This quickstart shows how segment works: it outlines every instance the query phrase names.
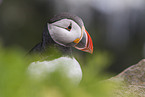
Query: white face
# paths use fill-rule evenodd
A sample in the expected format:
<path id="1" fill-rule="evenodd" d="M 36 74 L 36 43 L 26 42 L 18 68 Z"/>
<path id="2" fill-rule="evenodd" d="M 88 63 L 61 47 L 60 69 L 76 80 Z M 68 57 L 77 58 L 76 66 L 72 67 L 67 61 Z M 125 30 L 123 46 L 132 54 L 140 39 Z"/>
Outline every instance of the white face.
<path id="1" fill-rule="evenodd" d="M 80 39 L 81 38 L 81 34 L 82 32 L 80 26 L 72 20 L 68 19 L 63 19 L 61 20 L 60 20 L 51 24 L 48 23 L 48 29 L 50 34 L 52 38 L 55 42 L 60 44 L 61 45 L 67 46 L 67 44 L 72 43 L 77 39 Z"/>

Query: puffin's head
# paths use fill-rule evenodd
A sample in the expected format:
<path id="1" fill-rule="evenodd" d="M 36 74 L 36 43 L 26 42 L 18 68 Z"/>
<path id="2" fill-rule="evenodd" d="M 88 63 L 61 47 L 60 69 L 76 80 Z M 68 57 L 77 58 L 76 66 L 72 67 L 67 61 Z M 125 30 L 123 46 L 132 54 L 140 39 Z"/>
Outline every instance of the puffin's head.
<path id="1" fill-rule="evenodd" d="M 86 30 L 84 26 L 84 24 L 82 20 L 82 19 L 77 16 L 67 13 L 62 13 L 60 14 L 55 16 L 51 19 L 49 20 L 48 24 L 47 24 L 50 35 L 54 41 L 60 45 L 64 46 L 69 47 L 71 46 L 83 51 L 91 53 L 93 53 L 93 45 L 92 40 L 89 34 Z"/>

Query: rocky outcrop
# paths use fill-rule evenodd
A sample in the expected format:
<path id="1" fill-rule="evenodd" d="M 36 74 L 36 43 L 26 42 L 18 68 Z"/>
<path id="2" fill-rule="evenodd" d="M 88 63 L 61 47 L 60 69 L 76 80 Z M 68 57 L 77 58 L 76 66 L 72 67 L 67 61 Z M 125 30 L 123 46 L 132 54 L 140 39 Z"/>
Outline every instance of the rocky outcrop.
<path id="1" fill-rule="evenodd" d="M 120 81 L 121 83 L 114 91 L 114 97 L 145 97 L 145 59 L 142 60 L 138 63 L 136 65 L 132 65 L 132 66 L 126 69 L 122 72 L 116 76 L 108 80 L 115 81 Z"/>

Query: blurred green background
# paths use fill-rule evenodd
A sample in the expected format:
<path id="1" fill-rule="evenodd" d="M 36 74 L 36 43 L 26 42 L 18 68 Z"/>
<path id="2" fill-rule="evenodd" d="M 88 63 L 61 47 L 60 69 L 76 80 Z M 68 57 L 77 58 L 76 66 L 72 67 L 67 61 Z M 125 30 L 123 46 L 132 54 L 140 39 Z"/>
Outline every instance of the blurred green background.
<path id="1" fill-rule="evenodd" d="M 84 20 L 85 26 L 88 31 L 93 38 L 94 48 L 95 54 L 91 55 L 74 49 L 74 54 L 82 66 L 85 66 L 87 59 L 98 54 L 103 56 L 104 52 L 108 54 L 108 58 L 110 61 L 109 66 L 103 70 L 105 71 L 117 74 L 129 66 L 135 64 L 140 60 L 144 58 L 145 54 L 144 42 L 145 42 L 145 13 L 145 1 L 143 0 L 85 0 L 0 0 L 0 42 L 6 47 L 16 46 L 23 49 L 27 52 L 36 44 L 41 41 L 41 37 L 44 26 L 48 20 L 56 14 L 63 12 L 69 12 L 75 14 L 79 16 Z M 100 63 L 96 63 L 97 66 Z"/>
<path id="2" fill-rule="evenodd" d="M 113 96 L 114 84 L 107 82 L 102 82 L 102 80 L 107 79 L 116 74 L 117 74 L 129 66 L 135 64 L 143 58 L 145 57 L 145 37 L 144 39 L 145 33 L 145 0 L 0 0 L 0 97 L 117 97 Z M 62 12 L 69 12 L 75 14 L 79 16 L 84 20 L 85 26 L 88 31 L 92 37 L 94 45 L 94 53 L 90 54 L 86 53 L 73 49 L 74 55 L 81 65 L 83 73 L 83 78 L 81 82 L 78 86 L 74 86 L 67 78 L 61 76 L 59 72 L 55 72 L 49 75 L 49 77 L 42 80 L 33 79 L 33 77 L 28 75 L 27 71 L 28 69 L 28 65 L 33 61 L 34 56 L 25 56 L 30 49 L 36 44 L 41 41 L 41 37 L 44 26 L 48 20 L 56 14 L 60 13 Z M 110 75 L 113 73 L 114 75 Z"/>
<path id="3" fill-rule="evenodd" d="M 87 60 L 89 61 L 85 64 L 89 64 L 90 65 L 83 66 L 83 77 L 79 85 L 74 83 L 63 73 L 63 69 L 61 68 L 60 68 L 54 72 L 49 72 L 48 74 L 45 72 L 46 77 L 42 76 L 40 77 L 38 73 L 38 77 L 30 75 L 30 72 L 28 72 L 28 68 L 29 64 L 33 61 L 34 56 L 30 56 L 24 57 L 25 52 L 23 50 L 14 48 L 4 48 L 0 46 L 0 97 L 115 97 L 117 96 L 113 96 L 113 92 L 115 84 L 105 81 L 101 82 L 99 81 L 105 78 L 104 72 L 102 72 L 103 68 L 106 67 L 106 62 L 110 61 L 106 58 L 108 56 L 104 53 L 103 55 L 98 54 L 98 55 L 93 57 L 91 61 Z M 101 65 L 94 65 L 96 64 L 96 60 Z"/>

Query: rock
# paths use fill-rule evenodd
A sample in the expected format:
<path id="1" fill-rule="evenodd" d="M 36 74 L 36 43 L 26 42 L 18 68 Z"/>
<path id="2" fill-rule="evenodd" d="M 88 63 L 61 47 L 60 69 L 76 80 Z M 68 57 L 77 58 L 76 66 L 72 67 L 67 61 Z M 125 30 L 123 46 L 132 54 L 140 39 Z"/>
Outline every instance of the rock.
<path id="1" fill-rule="evenodd" d="M 124 85 L 120 86 L 116 88 L 115 89 L 113 92 L 113 97 L 145 97 L 145 86 L 134 85 L 130 85 L 126 86 L 127 85 Z"/>
<path id="2" fill-rule="evenodd" d="M 111 79 L 108 80 L 113 81 L 118 81 L 122 83 L 117 87 L 115 89 L 113 93 L 113 97 L 145 97 L 145 59 L 142 60 L 138 63 L 136 65 L 132 65 L 132 66 L 126 69 L 122 72 L 116 76 L 111 78 Z"/>
<path id="3" fill-rule="evenodd" d="M 113 78 L 123 78 L 123 82 L 124 81 L 129 85 L 145 85 L 145 59 L 141 60 L 138 64 L 134 65 L 133 65 L 130 67 L 126 69 L 118 75 Z"/>

